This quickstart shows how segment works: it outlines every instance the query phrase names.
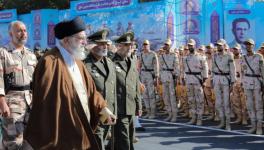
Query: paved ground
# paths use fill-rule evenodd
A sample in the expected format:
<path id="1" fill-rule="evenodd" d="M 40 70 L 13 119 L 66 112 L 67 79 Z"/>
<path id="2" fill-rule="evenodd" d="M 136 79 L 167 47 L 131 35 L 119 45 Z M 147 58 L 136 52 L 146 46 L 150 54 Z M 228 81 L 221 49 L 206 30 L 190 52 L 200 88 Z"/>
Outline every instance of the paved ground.
<path id="1" fill-rule="evenodd" d="M 178 121 L 180 123 L 171 123 L 162 121 L 161 122 L 162 118 L 158 119 L 151 120 L 147 119 L 141 119 L 140 121 L 142 125 L 146 128 L 146 132 L 137 132 L 137 137 L 141 140 L 135 144 L 135 150 L 232 150 L 264 150 L 264 136 L 258 136 L 245 133 L 249 128 L 249 126 L 245 126 L 237 125 L 232 124 L 232 131 L 228 132 L 224 130 L 217 129 L 213 128 L 219 123 L 210 121 L 206 121 L 202 122 L 207 126 L 194 126 L 185 124 L 188 120 L 185 118 L 179 118 Z"/>

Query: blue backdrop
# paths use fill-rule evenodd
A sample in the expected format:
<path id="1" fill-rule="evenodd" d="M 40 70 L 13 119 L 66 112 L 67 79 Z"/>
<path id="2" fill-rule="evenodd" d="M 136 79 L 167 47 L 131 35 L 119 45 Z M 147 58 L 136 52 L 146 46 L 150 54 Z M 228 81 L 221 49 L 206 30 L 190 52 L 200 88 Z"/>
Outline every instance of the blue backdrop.
<path id="1" fill-rule="evenodd" d="M 27 45 L 31 48 L 38 46 L 42 48 L 53 47 L 56 42 L 53 31 L 54 25 L 58 22 L 66 19 L 70 19 L 76 16 L 80 16 L 85 20 L 87 27 L 86 33 L 89 35 L 102 28 L 108 28 L 111 32 L 110 37 L 113 39 L 125 32 L 131 30 L 135 32 L 137 42 L 141 45 L 144 39 L 150 39 L 152 50 L 158 50 L 162 45 L 166 38 L 171 38 L 174 43 L 174 48 L 186 43 L 189 38 L 194 38 L 198 44 L 207 44 L 210 42 L 214 43 L 220 38 L 225 38 L 231 45 L 235 42 L 240 42 L 247 38 L 253 38 L 256 42 L 256 50 L 260 46 L 263 40 L 262 36 L 264 32 L 262 25 L 264 22 L 264 2 L 251 0 L 164 0 L 142 3 L 138 3 L 138 0 L 126 0 L 122 1 L 118 0 L 85 0 L 80 1 L 75 1 L 71 2 L 70 9 L 64 10 L 55 10 L 49 9 L 35 10 L 28 14 L 20 15 L 17 16 L 16 9 L 0 11 L 0 45 L 6 44 L 9 40 L 7 27 L 10 21 L 18 19 L 22 21 L 28 26 L 29 38 Z M 250 28 L 242 23 L 236 26 L 236 32 L 234 29 L 233 23 L 242 18 L 248 21 Z M 244 26 L 239 29 L 238 26 Z"/>

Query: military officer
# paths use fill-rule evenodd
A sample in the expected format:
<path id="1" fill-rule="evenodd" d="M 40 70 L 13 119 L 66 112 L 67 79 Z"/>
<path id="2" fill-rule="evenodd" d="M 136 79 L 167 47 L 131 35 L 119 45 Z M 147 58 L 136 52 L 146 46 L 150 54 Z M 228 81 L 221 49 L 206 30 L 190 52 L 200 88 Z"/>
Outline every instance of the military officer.
<path id="1" fill-rule="evenodd" d="M 247 120 L 246 103 L 245 96 L 243 90 L 243 88 L 241 82 L 241 45 L 239 44 L 235 44 L 233 48 L 234 62 L 235 62 L 236 74 L 237 79 L 235 83 L 234 84 L 233 90 L 231 94 L 231 101 L 233 106 L 232 107 L 235 113 L 237 118 L 234 122 L 234 123 L 241 124 L 241 123 L 245 125 L 247 124 Z"/>
<path id="2" fill-rule="evenodd" d="M 207 108 L 209 113 L 209 117 L 206 119 L 211 120 L 215 118 L 215 101 L 213 95 L 213 88 L 211 83 L 212 77 L 211 79 L 212 69 L 211 71 L 212 67 L 212 57 L 214 54 L 214 50 L 213 52 L 214 46 L 211 42 L 210 44 L 206 46 L 205 54 L 206 56 L 206 62 L 207 60 L 209 70 L 208 71 L 208 79 L 206 79 L 204 86 L 204 90 L 206 98 L 205 100 L 207 101 Z"/>
<path id="3" fill-rule="evenodd" d="M 236 81 L 234 60 L 232 55 L 224 50 L 225 41 L 221 39 L 216 42 L 218 52 L 214 54 L 213 59 L 212 70 L 213 74 L 212 74 L 214 90 L 216 97 L 216 108 L 219 114 L 220 120 L 220 124 L 216 127 L 219 128 L 224 128 L 224 126 L 226 130 L 231 130 L 230 121 L 230 92 L 232 89 L 232 87 L 235 82 Z"/>
<path id="4" fill-rule="evenodd" d="M 107 42 L 108 44 L 107 34 L 108 36 L 109 32 L 106 28 L 102 30 L 98 31 L 89 36 L 88 39 L 92 42 L 96 43 L 96 46 L 93 48 L 91 50 L 84 62 L 87 69 L 91 75 L 95 83 L 96 87 L 96 88 L 101 94 L 107 102 L 108 107 L 111 113 L 112 111 L 115 116 L 117 112 L 116 93 L 116 79 L 115 64 L 107 57 L 108 51 Z M 100 124 L 96 130 L 96 138 L 101 150 L 105 150 L 104 143 L 105 139 L 110 127 L 109 126 L 109 125 Z"/>
<path id="5" fill-rule="evenodd" d="M 184 64 L 184 70 L 187 87 L 187 92 L 189 105 L 192 117 L 192 119 L 187 123 L 190 124 L 202 125 L 202 116 L 204 108 L 204 99 L 203 86 L 204 82 L 208 77 L 208 65 L 205 59 L 199 54 L 195 51 L 196 44 L 195 40 L 191 39 L 188 42 L 188 44 L 189 54 L 185 57 L 183 62 Z"/>
<path id="6" fill-rule="evenodd" d="M 244 42 L 247 52 L 247 54 L 242 57 L 241 67 L 242 71 L 242 81 L 245 93 L 247 100 L 247 106 L 248 112 L 251 122 L 252 128 L 247 132 L 251 133 L 255 133 L 256 131 L 256 134 L 260 135 L 262 134 L 262 130 L 263 108 L 263 100 L 262 96 L 263 90 L 264 66 L 263 61 L 263 57 L 259 54 L 253 52 L 254 47 L 255 43 L 252 39 L 249 39 Z"/>
<path id="7" fill-rule="evenodd" d="M 6 117 L 10 115 L 10 110 L 8 106 L 7 105 L 5 98 L 5 91 L 6 91 L 8 87 L 6 87 L 8 83 L 7 82 L 5 86 L 5 77 L 6 79 L 9 78 L 10 80 L 12 70 L 13 60 L 12 56 L 4 49 L 2 48 L 0 48 L 0 113 L 2 113 L 2 116 Z"/>
<path id="8" fill-rule="evenodd" d="M 160 68 L 160 79 L 162 84 L 163 94 L 163 99 L 165 104 L 165 108 L 168 113 L 168 117 L 164 120 L 167 121 L 176 122 L 177 118 L 177 114 L 178 110 L 176 98 L 176 86 L 177 78 L 179 77 L 180 73 L 179 63 L 179 59 L 175 53 L 173 52 L 171 52 L 171 45 L 172 43 L 170 39 L 167 39 L 164 44 L 164 46 L 163 48 L 165 52 L 161 55 L 159 56 Z"/>
<path id="9" fill-rule="evenodd" d="M 115 150 L 134 150 L 133 141 L 134 128 L 133 125 L 133 116 L 137 115 L 141 116 L 142 110 L 140 92 L 140 86 L 139 75 L 137 70 L 136 61 L 137 63 L 136 56 L 131 56 L 132 48 L 131 44 L 134 37 L 134 32 L 128 32 L 118 38 L 114 41 L 119 44 L 119 48 L 113 57 L 112 61 L 115 63 L 117 80 L 117 114 L 118 118 L 115 126 L 114 127 L 114 132 Z"/>
<path id="10" fill-rule="evenodd" d="M 143 48 L 138 60 L 139 61 L 140 75 L 141 82 L 144 84 L 146 89 L 143 94 L 143 98 L 145 105 L 147 114 L 142 118 L 146 118 L 153 119 L 155 118 L 156 107 L 155 98 L 155 87 L 153 86 L 157 86 L 158 76 L 159 78 L 159 72 L 158 59 L 156 53 L 150 50 L 150 42 L 147 40 L 146 39 L 143 43 Z"/>
<path id="11" fill-rule="evenodd" d="M 31 106 L 31 93 L 30 84 L 32 80 L 32 77 L 37 61 L 36 57 L 25 45 L 27 41 L 27 31 L 26 27 L 24 23 L 19 21 L 15 21 L 10 23 L 9 28 L 9 34 L 11 38 L 11 42 L 7 45 L 1 48 L 6 50 L 11 56 L 13 60 L 12 74 L 11 85 L 9 89 L 5 94 L 5 99 L 7 103 L 10 110 L 10 116 L 3 117 L 3 144 L 6 149 L 10 150 L 14 150 L 18 149 L 22 146 L 23 138 L 23 133 L 25 125 L 27 122 L 29 110 Z M 3 66 L 4 70 L 8 70 L 7 66 Z M 6 54 L 3 59 L 8 59 Z"/>

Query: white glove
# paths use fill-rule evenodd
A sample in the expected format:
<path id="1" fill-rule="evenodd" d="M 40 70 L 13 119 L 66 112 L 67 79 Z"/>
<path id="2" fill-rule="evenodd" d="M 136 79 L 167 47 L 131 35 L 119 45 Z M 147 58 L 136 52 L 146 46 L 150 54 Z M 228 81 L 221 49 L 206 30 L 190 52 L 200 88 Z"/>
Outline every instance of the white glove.
<path id="1" fill-rule="evenodd" d="M 101 115 L 100 117 L 100 121 L 104 124 L 108 125 L 112 125 L 115 124 L 116 120 L 116 116 L 106 107 L 104 108 L 103 108 L 99 114 Z"/>

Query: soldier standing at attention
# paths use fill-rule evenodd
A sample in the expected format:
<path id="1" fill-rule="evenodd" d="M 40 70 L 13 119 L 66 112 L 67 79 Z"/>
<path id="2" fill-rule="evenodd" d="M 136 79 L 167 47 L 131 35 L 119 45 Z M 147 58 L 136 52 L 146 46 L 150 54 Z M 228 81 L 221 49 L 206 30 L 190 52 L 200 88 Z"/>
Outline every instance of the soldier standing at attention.
<path id="1" fill-rule="evenodd" d="M 254 47 L 255 43 L 252 39 L 249 39 L 244 42 L 247 52 L 247 54 L 242 57 L 242 61 L 241 65 L 242 69 L 242 81 L 245 93 L 247 100 L 247 106 L 248 112 L 251 122 L 251 129 L 247 132 L 252 133 L 252 134 L 256 132 L 256 134 L 260 135 L 262 134 L 262 130 L 263 108 L 263 100 L 262 96 L 263 92 L 263 88 L 264 68 L 263 57 L 259 54 L 253 52 Z"/>
<path id="2" fill-rule="evenodd" d="M 208 79 L 206 80 L 204 86 L 205 84 L 204 90 L 208 106 L 207 104 L 207 106 L 209 114 L 208 120 L 213 120 L 215 117 L 215 99 L 213 97 L 213 87 L 211 83 L 212 77 L 211 79 L 212 69 L 212 57 L 214 53 L 213 48 L 214 50 L 214 47 L 212 43 L 210 43 L 210 44 L 206 46 L 205 57 L 206 55 L 206 62 L 207 60 L 209 70 L 208 71 Z"/>
<path id="3" fill-rule="evenodd" d="M 100 92 L 103 97 L 107 102 L 107 105 L 110 111 L 111 111 L 115 116 L 117 112 L 116 95 L 116 78 L 115 65 L 107 56 L 108 53 L 107 44 L 109 40 L 107 38 L 109 31 L 105 29 L 103 29 L 89 36 L 88 39 L 93 42 L 97 44 L 96 45 L 87 56 L 87 57 L 84 61 L 86 67 L 89 72 L 94 80 L 97 91 Z M 101 150 L 104 150 L 105 148 L 104 144 L 106 136 L 110 128 L 110 126 L 109 125 L 105 125 L 102 123 L 100 123 L 95 132 L 96 138 L 98 143 Z"/>
<path id="4" fill-rule="evenodd" d="M 232 103 L 230 104 L 234 105 L 230 108 L 233 108 L 237 118 L 236 119 L 233 123 L 246 125 L 247 123 L 247 119 L 246 102 L 245 96 L 241 82 L 241 58 L 242 58 L 240 54 L 241 54 L 241 45 L 239 44 L 235 44 L 233 48 L 234 62 L 235 62 L 236 74 L 237 79 L 235 83 L 234 84 L 233 90 L 231 94 L 231 99 Z"/>
<path id="5" fill-rule="evenodd" d="M 163 48 L 165 52 L 161 55 L 159 56 L 160 68 L 160 80 L 162 83 L 163 95 L 163 99 L 165 104 L 165 108 L 169 115 L 165 120 L 166 121 L 176 122 L 177 118 L 178 109 L 177 104 L 176 96 L 176 92 L 177 78 L 179 77 L 180 73 L 179 63 L 179 59 L 175 53 L 173 52 L 171 52 L 171 45 L 172 43 L 170 39 L 167 39 L 164 44 L 164 46 Z"/>
<path id="6" fill-rule="evenodd" d="M 218 52 L 214 54 L 213 59 L 212 72 L 213 72 L 212 76 L 213 80 L 214 91 L 216 96 L 216 110 L 218 111 L 220 119 L 220 124 L 216 127 L 221 129 L 225 127 L 226 130 L 231 130 L 230 123 L 230 92 L 232 91 L 232 87 L 236 80 L 235 71 L 234 59 L 233 59 L 232 55 L 224 50 L 224 44 L 225 44 L 224 40 L 221 39 L 217 41 L 217 50 Z"/>
<path id="7" fill-rule="evenodd" d="M 143 94 L 143 98 L 145 105 L 147 114 L 142 118 L 146 118 L 153 119 L 155 118 L 156 107 L 155 94 L 155 86 L 158 86 L 159 69 L 158 60 L 156 53 L 150 50 L 150 42 L 147 40 L 146 39 L 143 43 L 143 50 L 139 56 L 138 63 L 139 61 L 140 75 L 141 83 L 144 84 L 145 88 L 145 90 Z"/>
<path id="8" fill-rule="evenodd" d="M 19 21 L 14 21 L 9 24 L 9 34 L 11 38 L 11 42 L 7 45 L 1 48 L 2 52 L 7 51 L 12 58 L 14 62 L 11 72 L 8 67 L 9 66 L 3 65 L 3 70 L 11 73 L 11 79 L 9 91 L 7 91 L 4 93 L 0 93 L 0 97 L 4 97 L 10 111 L 10 115 L 6 115 L 3 119 L 3 123 L 2 127 L 3 131 L 3 144 L 6 149 L 11 150 L 15 150 L 21 148 L 23 140 L 23 135 L 24 129 L 28 119 L 29 111 L 31 104 L 32 97 L 31 93 L 30 84 L 32 81 L 32 77 L 37 61 L 36 57 L 25 45 L 27 41 L 27 31 L 26 27 L 24 23 Z M 1 60 L 5 60 L 9 59 L 8 55 L 1 56 Z M 7 107 L 5 111 L 7 113 Z"/>
<path id="9" fill-rule="evenodd" d="M 187 89 L 188 101 L 192 118 L 187 124 L 191 124 L 202 125 L 202 116 L 204 109 L 204 99 L 203 86 L 204 82 L 208 77 L 208 65 L 206 61 L 203 56 L 202 56 L 195 51 L 196 42 L 192 39 L 191 38 L 188 42 L 188 44 L 189 54 L 185 57 L 183 61 L 184 65 L 184 70 L 187 87 Z"/>
<path id="10" fill-rule="evenodd" d="M 117 84 L 117 114 L 118 118 L 115 126 L 114 127 L 115 150 L 134 150 L 133 141 L 134 128 L 133 123 L 133 117 L 136 115 L 141 116 L 142 110 L 140 92 L 140 86 L 139 75 L 137 69 L 137 59 L 135 55 L 131 56 L 132 48 L 132 41 L 134 38 L 134 32 L 127 32 L 114 41 L 119 44 L 119 48 L 114 55 L 112 60 L 115 64 L 116 68 Z"/>

